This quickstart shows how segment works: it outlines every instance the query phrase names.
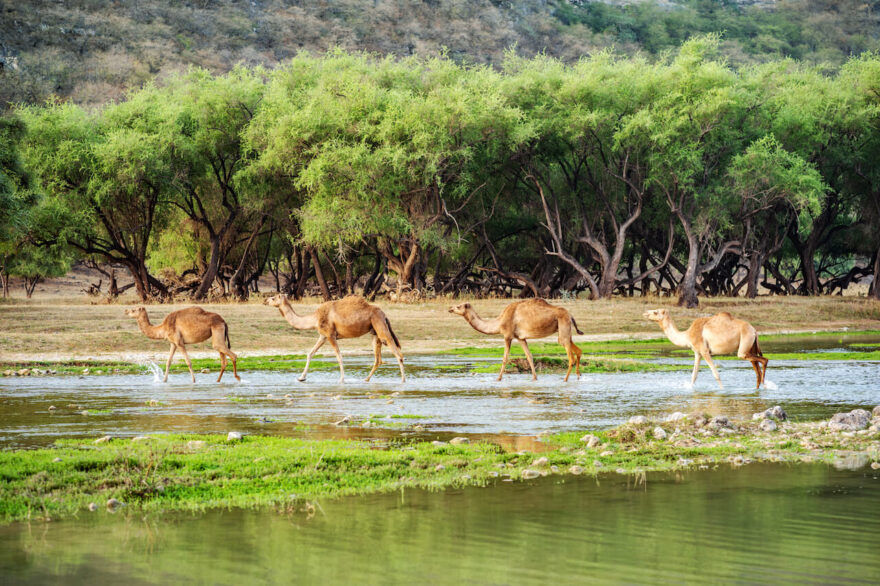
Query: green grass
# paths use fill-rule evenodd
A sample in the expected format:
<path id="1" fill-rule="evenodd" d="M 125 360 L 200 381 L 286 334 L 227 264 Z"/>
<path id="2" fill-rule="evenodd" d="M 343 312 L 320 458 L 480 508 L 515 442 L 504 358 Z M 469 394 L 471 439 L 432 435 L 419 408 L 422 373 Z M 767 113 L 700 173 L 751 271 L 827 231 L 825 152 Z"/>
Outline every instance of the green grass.
<path id="1" fill-rule="evenodd" d="M 286 507 L 306 500 L 393 491 L 406 487 L 437 490 L 453 486 L 486 485 L 503 476 L 521 480 L 526 468 L 545 474 L 565 474 L 573 464 L 589 475 L 613 470 L 625 474 L 677 469 L 695 465 L 717 464 L 735 458 L 784 461 L 814 460 L 831 461 L 839 450 L 864 450 L 878 459 L 877 434 L 847 437 L 810 424 L 793 424 L 789 435 L 752 433 L 744 429 L 732 435 L 702 436 L 692 431 L 684 444 L 652 438 L 653 423 L 645 426 L 624 425 L 612 430 L 595 432 L 600 444 L 590 449 L 580 440 L 584 432 L 558 434 L 545 439 L 547 451 L 539 454 L 507 452 L 489 441 L 458 445 L 398 441 L 308 440 L 250 435 L 238 442 L 227 442 L 224 436 L 162 435 L 143 441 L 116 439 L 100 444 L 79 440 L 64 440 L 49 448 L 0 452 L 0 523 L 87 515 L 90 502 L 102 506 L 112 497 L 124 502 L 129 513 L 146 512 L 199 511 L 212 508 Z M 802 437 L 816 444 L 804 449 Z M 422 416 L 403 415 L 398 419 L 416 419 Z M 540 457 L 547 457 L 545 465 L 535 462 Z M 687 428 L 683 421 L 674 425 Z"/>

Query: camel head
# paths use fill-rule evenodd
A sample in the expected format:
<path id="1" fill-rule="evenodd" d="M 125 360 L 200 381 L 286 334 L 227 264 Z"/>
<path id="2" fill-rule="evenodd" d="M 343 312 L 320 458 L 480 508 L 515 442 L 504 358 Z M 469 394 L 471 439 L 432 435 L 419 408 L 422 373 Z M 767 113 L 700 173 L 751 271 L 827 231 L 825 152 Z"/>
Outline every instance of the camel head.
<path id="1" fill-rule="evenodd" d="M 644 318 L 653 321 L 660 322 L 665 319 L 669 318 L 669 313 L 668 309 L 662 308 L 660 309 L 650 310 L 645 312 L 643 315 Z"/>
<path id="2" fill-rule="evenodd" d="M 279 308 L 287 301 L 287 294 L 278 294 L 271 297 L 266 298 L 263 302 L 263 304 Z"/>
<path id="3" fill-rule="evenodd" d="M 462 303 L 451 307 L 448 311 L 449 313 L 453 313 L 464 316 L 468 310 L 472 309 L 471 303 Z"/>
<path id="4" fill-rule="evenodd" d="M 138 308 L 126 309 L 125 311 L 125 315 L 136 319 L 142 315 L 146 315 L 146 309 L 143 307 L 136 307 Z"/>

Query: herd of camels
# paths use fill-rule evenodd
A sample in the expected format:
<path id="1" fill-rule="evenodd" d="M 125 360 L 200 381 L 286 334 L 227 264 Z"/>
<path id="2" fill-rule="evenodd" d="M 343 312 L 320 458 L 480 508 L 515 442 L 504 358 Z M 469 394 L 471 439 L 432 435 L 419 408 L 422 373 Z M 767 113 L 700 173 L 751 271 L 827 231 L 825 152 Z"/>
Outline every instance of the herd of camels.
<path id="1" fill-rule="evenodd" d="M 295 312 L 284 293 L 265 299 L 264 304 L 278 308 L 281 314 L 293 328 L 301 330 L 317 330 L 319 338 L 307 355 L 306 364 L 298 380 L 305 381 L 312 357 L 326 341 L 331 345 L 339 364 L 340 382 L 344 382 L 345 371 L 337 340 L 372 334 L 375 361 L 365 381 L 370 379 L 382 363 L 381 348 L 385 344 L 397 359 L 402 383 L 405 379 L 402 349 L 390 322 L 381 309 L 357 295 L 323 303 L 311 315 L 301 316 Z M 494 319 L 482 319 L 468 302 L 450 307 L 449 312 L 460 315 L 477 331 L 489 335 L 502 335 L 504 340 L 504 354 L 498 380 L 502 380 L 513 340 L 517 340 L 523 348 L 533 379 L 537 379 L 534 362 L 526 340 L 541 338 L 557 333 L 559 342 L 566 350 L 568 359 L 567 382 L 573 367 L 579 379 L 581 351 L 572 341 L 572 329 L 583 335 L 571 314 L 564 308 L 551 305 L 541 298 L 512 302 Z M 748 322 L 734 318 L 725 311 L 708 318 L 697 318 L 685 332 L 676 328 L 667 309 L 655 309 L 644 313 L 645 318 L 658 323 L 670 341 L 677 346 L 690 348 L 694 353 L 694 367 L 690 384 L 695 384 L 701 360 L 706 361 L 719 385 L 723 388 L 718 371 L 712 359 L 713 355 L 736 353 L 739 358 L 750 361 L 757 377 L 756 389 L 764 382 L 768 360 L 761 355 L 755 328 Z M 144 307 L 125 311 L 128 316 L 136 319 L 141 330 L 148 338 L 167 340 L 171 344 L 164 377 L 166 382 L 171 362 L 178 349 L 183 355 L 194 383 L 196 378 L 185 346 L 210 339 L 221 360 L 220 381 L 227 367 L 227 357 L 232 361 L 234 377 L 240 380 L 237 370 L 237 356 L 230 348 L 228 326 L 220 315 L 196 307 L 192 307 L 169 313 L 160 325 L 151 325 Z"/>

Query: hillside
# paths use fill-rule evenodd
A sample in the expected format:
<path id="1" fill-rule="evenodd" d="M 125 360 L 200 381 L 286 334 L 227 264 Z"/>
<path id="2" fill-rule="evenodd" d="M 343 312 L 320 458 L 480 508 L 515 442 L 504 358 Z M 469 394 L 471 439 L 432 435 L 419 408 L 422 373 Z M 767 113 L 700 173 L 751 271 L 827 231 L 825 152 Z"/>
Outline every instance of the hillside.
<path id="1" fill-rule="evenodd" d="M 498 65 L 510 47 L 527 56 L 542 51 L 568 61 L 610 45 L 625 53 L 644 52 L 658 56 L 696 33 L 717 32 L 724 34 L 723 52 L 735 66 L 781 56 L 840 65 L 849 55 L 878 48 L 877 2 L 797 0 L 751 3 L 686 0 L 675 4 L 666 0 L 613 4 L 558 0 L 345 0 L 302 2 L 295 0 L 64 0 L 0 0 L 0 108 L 12 101 L 38 101 L 54 94 L 88 106 L 118 99 L 127 89 L 193 65 L 224 72 L 237 63 L 275 65 L 302 50 L 321 52 L 333 46 L 399 55 L 432 55 L 444 51 L 457 60 Z"/>

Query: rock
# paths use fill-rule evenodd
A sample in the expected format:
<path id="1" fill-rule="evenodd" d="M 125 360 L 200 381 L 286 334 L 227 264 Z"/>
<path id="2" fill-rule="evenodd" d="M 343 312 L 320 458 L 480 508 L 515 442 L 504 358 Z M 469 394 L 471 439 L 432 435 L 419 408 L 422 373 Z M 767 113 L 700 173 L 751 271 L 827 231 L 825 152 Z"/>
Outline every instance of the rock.
<path id="1" fill-rule="evenodd" d="M 430 443 L 435 446 L 443 446 L 447 445 L 447 442 L 439 441 L 440 440 L 435 440 Z"/>
<path id="2" fill-rule="evenodd" d="M 57 457 L 53 459 L 53 462 L 57 463 L 62 461 L 63 460 L 59 457 Z"/>
<path id="3" fill-rule="evenodd" d="M 701 427 L 705 426 L 708 422 L 708 420 L 704 417 L 701 415 L 699 415 L 694 418 L 694 425 L 697 427 Z"/>
<path id="4" fill-rule="evenodd" d="M 537 471 L 529 469 L 525 469 L 522 471 L 521 478 L 527 480 L 536 478 L 540 476 L 540 473 Z"/>
<path id="5" fill-rule="evenodd" d="M 117 508 L 125 505 L 124 503 L 114 498 L 110 498 L 106 503 L 106 507 L 111 510 L 115 510 Z"/>
<path id="6" fill-rule="evenodd" d="M 90 369 L 88 368 L 84 368 L 82 372 L 83 375 L 88 375 L 90 373 Z"/>
<path id="7" fill-rule="evenodd" d="M 880 405 L 873 407 L 872 413 L 874 417 L 880 417 Z"/>
<path id="8" fill-rule="evenodd" d="M 210 373 L 210 369 L 206 368 L 202 368 L 200 372 L 203 374 L 208 374 Z"/>
<path id="9" fill-rule="evenodd" d="M 778 425 L 774 419 L 764 419 L 759 425 L 760 429 L 766 432 L 772 432 L 778 430 Z"/>
<path id="10" fill-rule="evenodd" d="M 543 466 L 547 466 L 549 463 L 549 459 L 546 457 L 540 457 L 533 461 L 533 466 L 537 466 L 538 467 Z"/>
<path id="11" fill-rule="evenodd" d="M 692 465 L 695 461 L 692 459 L 683 458 L 679 458 L 678 463 L 681 467 L 682 466 L 686 467 Z"/>
<path id="12" fill-rule="evenodd" d="M 425 431 L 425 427 L 417 424 L 418 425 L 413 426 L 413 431 L 420 432 L 421 432 Z"/>
<path id="13" fill-rule="evenodd" d="M 635 416 L 631 417 L 628 421 L 629 424 L 638 425 L 643 425 L 648 423 L 648 419 L 644 416 L 638 415 L 640 416 Z"/>
<path id="14" fill-rule="evenodd" d="M 601 461 L 597 460 L 594 460 L 593 462 L 593 466 L 597 468 L 605 467 L 604 466 L 604 465 Z"/>
<path id="15" fill-rule="evenodd" d="M 875 470 L 880 469 L 880 462 L 872 462 L 871 464 L 871 468 Z"/>
<path id="16" fill-rule="evenodd" d="M 600 457 L 609 457 L 614 455 L 614 452 L 610 450 L 607 450 L 600 453 Z"/>
<path id="17" fill-rule="evenodd" d="M 366 428 L 371 428 L 372 426 L 372 422 L 368 420 L 361 424 L 361 427 Z"/>
<path id="18" fill-rule="evenodd" d="M 556 465 L 551 465 L 550 468 L 551 472 L 555 473 L 559 473 L 559 467 Z"/>
<path id="19" fill-rule="evenodd" d="M 547 430 L 546 430 L 538 433 L 536 437 L 540 439 L 540 438 L 544 438 L 550 436 L 551 434 L 551 432 Z"/>
<path id="20" fill-rule="evenodd" d="M 349 423 L 351 419 L 351 416 L 347 415 L 340 420 L 334 423 L 334 425 L 339 426 L 345 425 Z"/>
<path id="21" fill-rule="evenodd" d="M 571 474 L 575 475 L 579 475 L 583 473 L 585 469 L 578 465 L 572 465 L 568 470 Z"/>
<path id="22" fill-rule="evenodd" d="M 242 434 L 239 432 L 234 431 L 230 431 L 227 436 L 227 441 L 240 441 L 242 438 Z"/>
<path id="23" fill-rule="evenodd" d="M 689 416 L 681 412 L 675 412 L 670 414 L 665 418 L 664 422 L 673 422 L 685 419 Z"/>
<path id="24" fill-rule="evenodd" d="M 469 438 L 465 437 L 456 437 L 452 439 L 451 439 L 449 443 L 453 445 L 469 444 Z"/>
<path id="25" fill-rule="evenodd" d="M 618 474 L 622 474 L 621 475 L 626 473 L 626 470 L 622 468 L 618 468 L 614 471 Z"/>
<path id="26" fill-rule="evenodd" d="M 50 411 L 53 411 L 57 409 L 54 405 L 52 405 L 48 407 L 49 412 Z"/>
<path id="27" fill-rule="evenodd" d="M 441 464 L 439 464 L 435 466 L 435 471 L 440 471 L 445 470 L 445 466 Z"/>
<path id="28" fill-rule="evenodd" d="M 732 428 L 732 427 L 727 416 L 714 416 L 710 421 L 708 425 L 710 427 L 717 430 L 724 429 L 728 429 Z"/>
<path id="29" fill-rule="evenodd" d="M 585 443 L 587 448 L 593 448 L 599 445 L 600 441 L 598 437 L 594 435 L 588 434 L 579 439 L 580 441 Z"/>
<path id="30" fill-rule="evenodd" d="M 93 443 L 97 444 L 101 443 L 105 443 L 111 440 L 113 438 L 109 435 L 106 435 L 94 441 Z"/>
<path id="31" fill-rule="evenodd" d="M 88 505 L 89 512 L 90 511 L 94 512 L 98 510 L 98 505 L 95 503 L 93 502 Z"/>
<path id="32" fill-rule="evenodd" d="M 30 376 L 31 372 L 31 370 L 26 368 L 20 370 L 16 373 L 18 377 L 19 376 Z"/>
<path id="33" fill-rule="evenodd" d="M 658 426 L 653 429 L 652 433 L 655 439 L 662 440 L 667 438 L 667 433 L 662 427 Z"/>
<path id="34" fill-rule="evenodd" d="M 153 439 L 152 437 L 148 436 L 135 436 L 137 437 L 133 437 L 131 441 L 133 442 L 137 442 L 146 441 Z"/>
<path id="35" fill-rule="evenodd" d="M 765 411 L 753 414 L 752 418 L 753 420 L 770 419 L 774 419 L 780 421 L 786 421 L 788 417 L 786 412 L 781 408 L 783 407 L 777 405 L 767 409 Z"/>
<path id="36" fill-rule="evenodd" d="M 6 370 L 3 372 L 4 376 L 10 377 L 8 376 L 14 376 L 15 373 L 11 370 Z"/>
<path id="37" fill-rule="evenodd" d="M 867 453 L 857 452 L 841 457 L 836 458 L 831 462 L 835 469 L 842 470 L 858 470 L 865 467 L 869 464 L 870 459 Z"/>
<path id="38" fill-rule="evenodd" d="M 206 446 L 206 442 L 202 440 L 192 440 L 186 443 L 186 447 L 189 449 L 201 449 Z"/>
<path id="39" fill-rule="evenodd" d="M 867 428 L 870 425 L 871 415 L 868 411 L 861 409 L 855 409 L 848 413 L 837 413 L 831 418 L 828 424 L 829 429 L 837 431 L 855 431 Z"/>

